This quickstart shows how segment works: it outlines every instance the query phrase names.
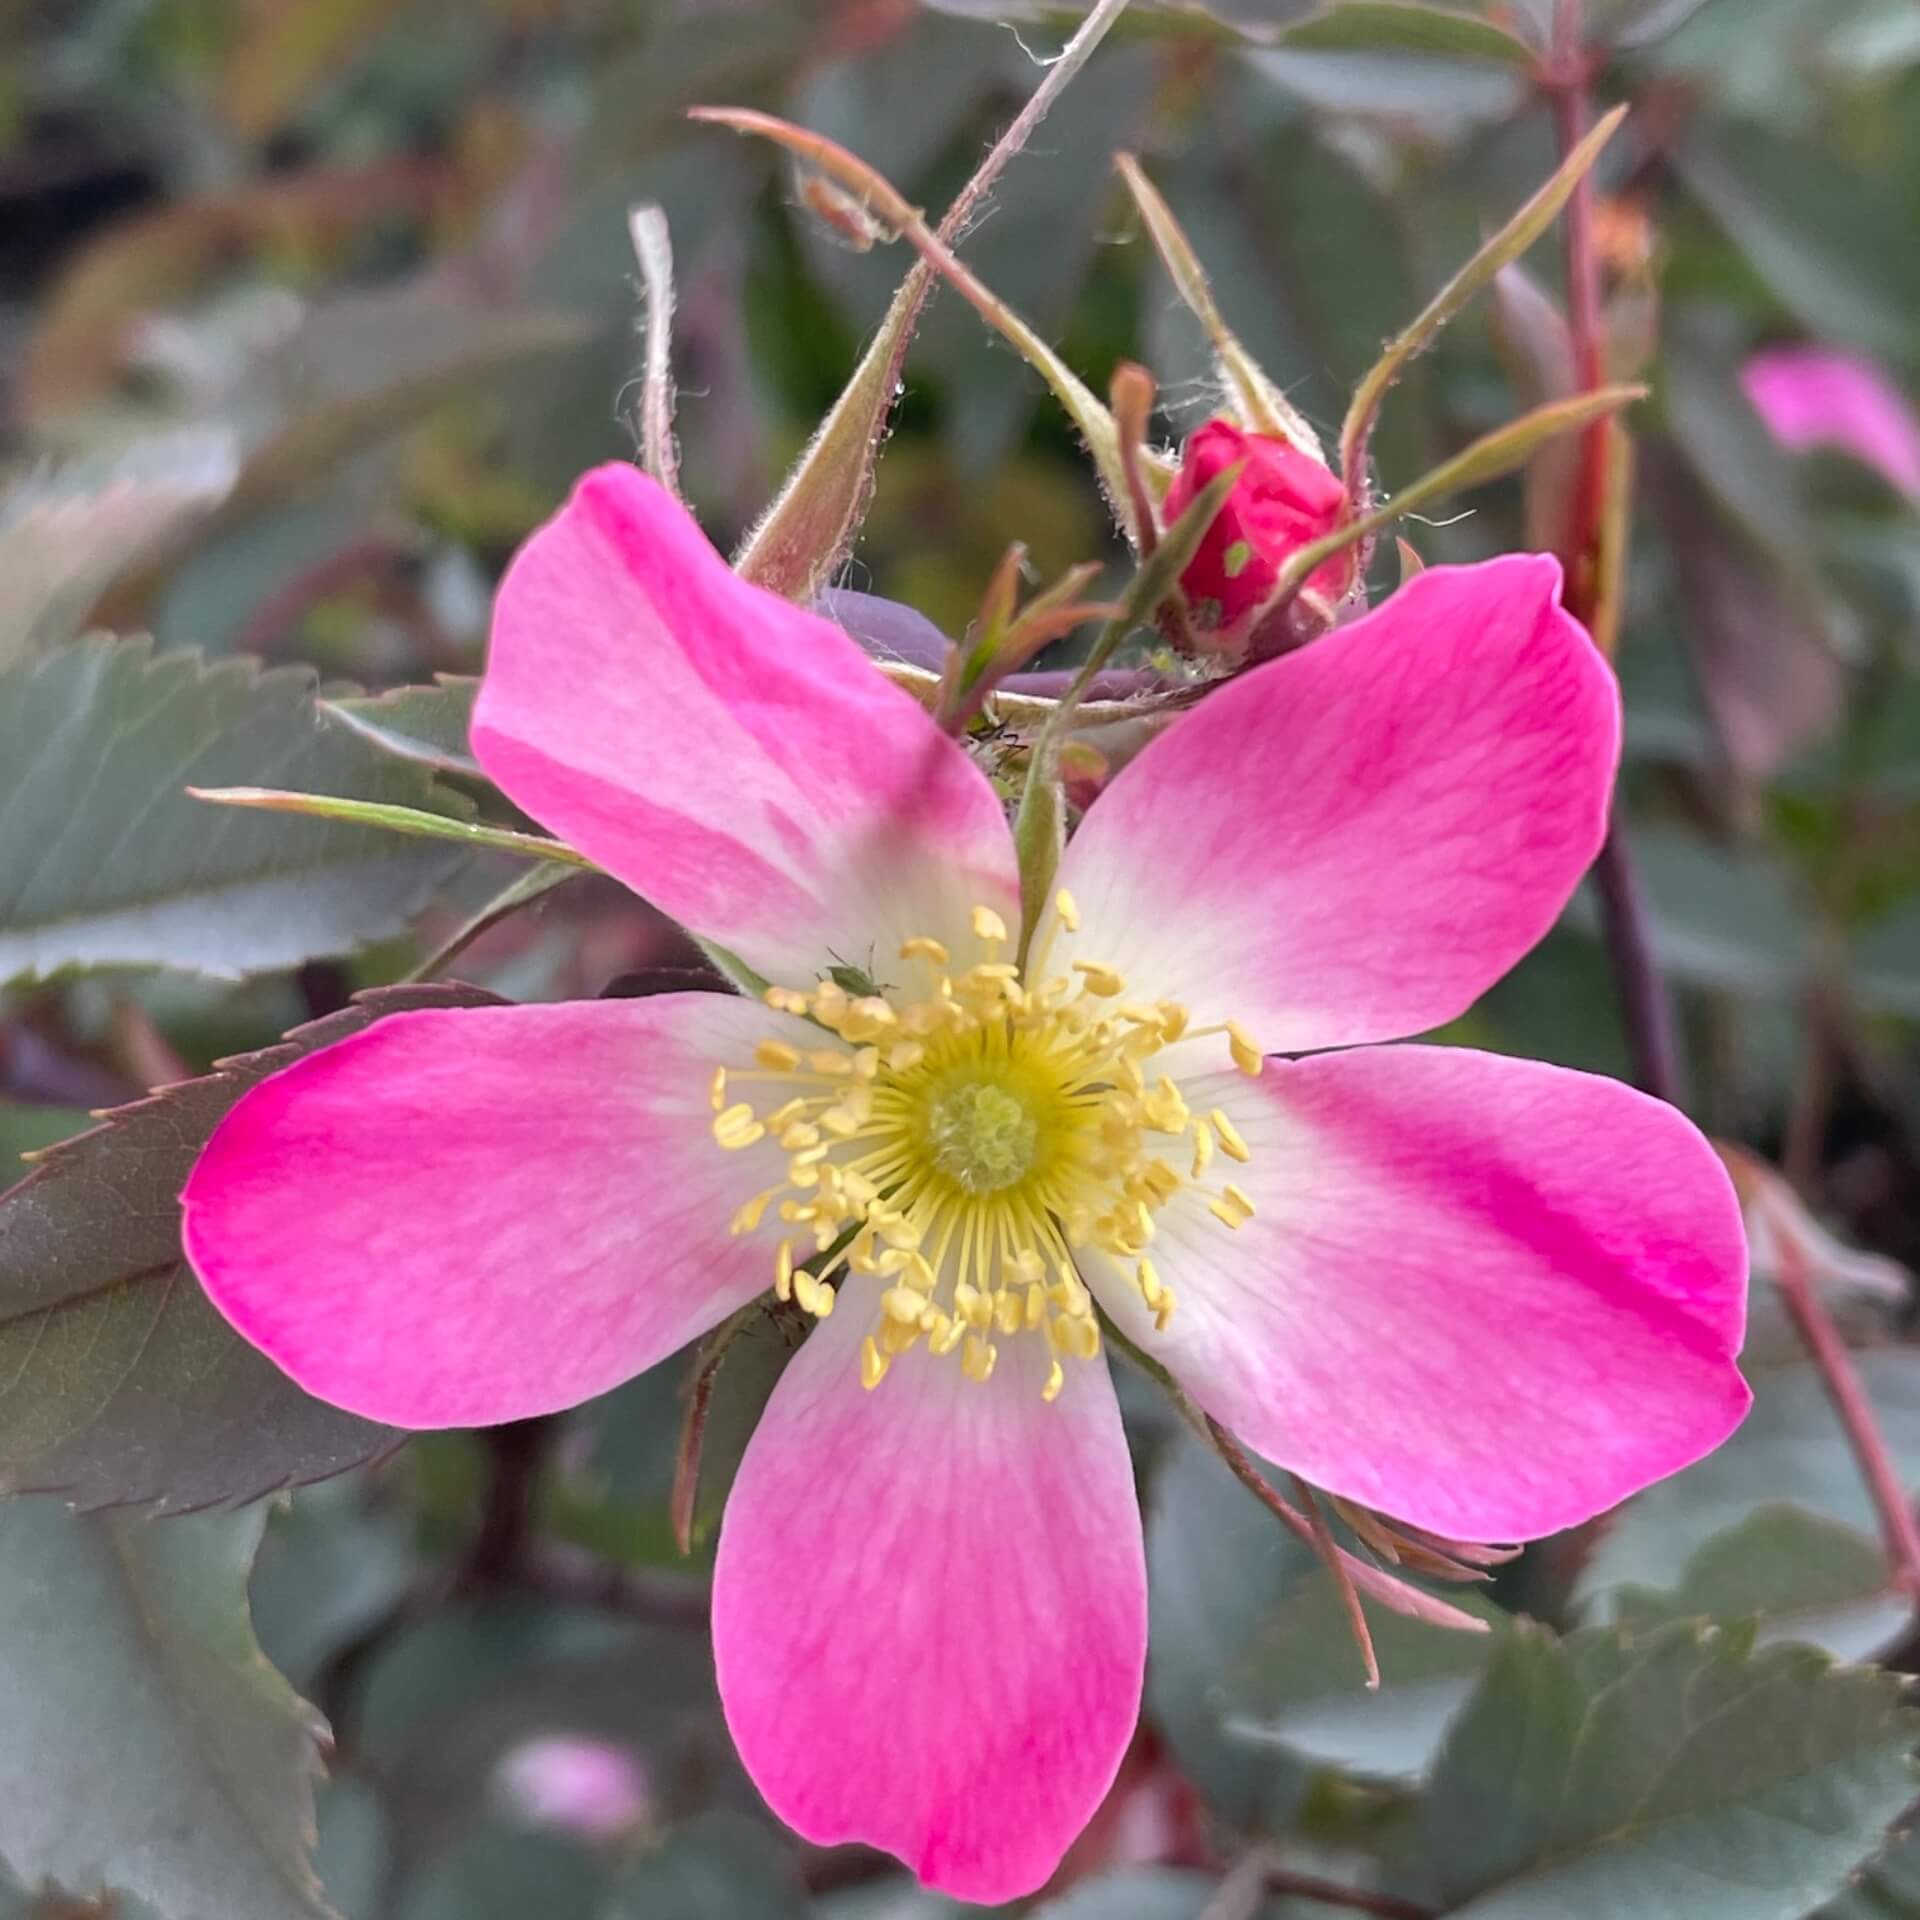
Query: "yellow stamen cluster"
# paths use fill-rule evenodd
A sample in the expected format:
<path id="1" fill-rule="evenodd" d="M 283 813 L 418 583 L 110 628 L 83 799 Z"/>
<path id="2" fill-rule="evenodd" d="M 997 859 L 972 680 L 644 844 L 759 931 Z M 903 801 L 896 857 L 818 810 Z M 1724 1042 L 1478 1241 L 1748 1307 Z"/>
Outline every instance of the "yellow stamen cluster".
<path id="1" fill-rule="evenodd" d="M 750 1068 L 716 1070 L 710 1086 L 715 1141 L 741 1150 L 771 1137 L 787 1156 L 784 1180 L 749 1199 L 731 1222 L 735 1235 L 758 1229 L 771 1205 L 793 1230 L 776 1248 L 774 1292 L 822 1319 L 835 1309 L 834 1272 L 880 1279 L 879 1319 L 861 1345 L 861 1380 L 877 1387 L 895 1358 L 923 1340 L 935 1355 L 955 1354 L 969 1380 L 990 1378 L 1003 1340 L 1027 1332 L 1049 1344 L 1048 1401 L 1063 1389 L 1066 1360 L 1097 1356 L 1101 1334 L 1074 1250 L 1097 1247 L 1123 1265 L 1162 1330 L 1176 1303 L 1149 1255 L 1157 1212 L 1190 1187 L 1228 1229 L 1246 1224 L 1254 1205 L 1239 1186 L 1204 1184 L 1216 1154 L 1245 1163 L 1250 1148 L 1222 1110 L 1195 1115 L 1170 1076 L 1148 1073 L 1154 1055 L 1177 1041 L 1222 1032 L 1241 1071 L 1259 1072 L 1260 1050 L 1236 1023 L 1197 1030 L 1180 1004 L 1129 1000 L 1119 972 L 1091 958 L 1047 970 L 1044 948 L 1024 985 L 1002 916 L 983 905 L 970 920 L 979 956 L 960 969 L 937 939 L 908 939 L 898 954 L 919 976 L 917 992 L 856 993 L 828 978 L 808 990 L 768 988 L 768 1005 L 814 1023 L 822 1045 L 783 1036 L 760 1041 Z M 1047 940 L 1078 934 L 1079 910 L 1066 892 L 1058 894 Z"/>

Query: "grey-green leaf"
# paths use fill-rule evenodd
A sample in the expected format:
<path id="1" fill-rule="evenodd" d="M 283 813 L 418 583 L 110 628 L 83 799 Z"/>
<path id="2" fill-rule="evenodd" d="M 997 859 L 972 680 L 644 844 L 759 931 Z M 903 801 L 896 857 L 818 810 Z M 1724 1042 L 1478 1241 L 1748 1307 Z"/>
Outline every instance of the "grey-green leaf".
<path id="1" fill-rule="evenodd" d="M 318 1920 L 329 1913 L 309 1863 L 321 1722 L 261 1656 L 247 1615 L 246 1582 L 266 1510 L 169 1520 L 74 1515 L 50 1499 L 0 1505 L 0 1855 L 28 1882 L 45 1876 L 77 1890 L 107 1883 L 150 1902 L 174 1920 Z"/>
<path id="2" fill-rule="evenodd" d="M 1704 1461 L 1638 1495 L 1620 1511 L 1582 1573 L 1576 1596 L 1587 1603 L 1624 1584 L 1674 1587 L 1700 1543 L 1771 1502 L 1792 1501 L 1856 1530 L 1874 1532 L 1876 1519 L 1852 1452 L 1815 1368 L 1796 1364 L 1756 1376 L 1754 1408 L 1730 1440 Z M 1890 1349 L 1858 1356 L 1859 1372 L 1897 1466 L 1909 1484 L 1920 1482 L 1920 1357 L 1907 1350 Z"/>
<path id="3" fill-rule="evenodd" d="M 1839 1669 L 1811 1649 L 1784 1647 L 1755 1654 L 1746 1634 L 1679 1625 L 1635 1644 L 1595 1629 L 1561 1642 L 1530 1628 L 1506 1637 L 1446 1745 L 1406 1848 L 1414 1885 L 1459 1920 L 1611 1920 L 1620 1915 L 1686 1915 L 1689 1920 L 1793 1920 L 1840 1889 L 1915 1793 L 1909 1753 L 1920 1730 L 1899 1678 L 1871 1669 Z"/>
<path id="4" fill-rule="evenodd" d="M 138 443 L 126 449 L 31 477 L 0 503 L 0 668 L 75 635 L 105 587 L 222 502 L 239 472 L 237 446 L 223 430 L 193 427 Z"/>
<path id="5" fill-rule="evenodd" d="M 395 760 L 317 710 L 314 675 L 304 669 L 263 670 L 243 658 L 208 666 L 190 650 L 156 655 L 146 641 L 94 637 L 0 673 L 0 980 L 43 977 L 73 966 L 164 966 L 229 980 L 342 952 L 397 931 L 462 856 L 358 827 L 210 810 L 185 794 L 186 786 L 282 785 L 443 812 L 456 805 L 423 770 Z"/>
<path id="6" fill-rule="evenodd" d="M 376 696 L 352 696 L 322 701 L 323 709 L 395 756 L 438 770 L 480 779 L 485 777 L 469 746 L 469 727 L 480 684 L 476 677 L 441 674 L 432 685 L 404 686 Z"/>
<path id="7" fill-rule="evenodd" d="M 1894 1590 L 1885 1553 L 1872 1536 L 1785 1501 L 1758 1507 L 1744 1520 L 1706 1540 L 1688 1562 L 1678 1586 L 1670 1591 L 1628 1585 L 1614 1596 L 1615 1617 L 1629 1632 L 1642 1633 L 1672 1621 L 1693 1618 L 1756 1619 L 1758 1645 L 1791 1640 L 1816 1646 L 1840 1659 L 1862 1659 L 1880 1651 L 1906 1628 L 1912 1615 L 1912 1600 Z"/>
<path id="8" fill-rule="evenodd" d="M 299 1030 L 287 1043 L 229 1061 L 216 1073 L 166 1090 L 108 1116 L 107 1124 L 49 1152 L 34 1173 L 0 1199 L 0 1492 L 57 1489 L 84 1506 L 159 1503 L 172 1511 L 245 1500 L 357 1466 L 396 1444 L 393 1432 L 313 1400 L 232 1331 L 206 1298 L 181 1254 L 178 1197 L 199 1149 L 242 1092 L 299 1056 L 352 1034 L 386 1011 L 495 1004 L 493 996 L 457 986 L 381 989 L 334 1016 Z"/>

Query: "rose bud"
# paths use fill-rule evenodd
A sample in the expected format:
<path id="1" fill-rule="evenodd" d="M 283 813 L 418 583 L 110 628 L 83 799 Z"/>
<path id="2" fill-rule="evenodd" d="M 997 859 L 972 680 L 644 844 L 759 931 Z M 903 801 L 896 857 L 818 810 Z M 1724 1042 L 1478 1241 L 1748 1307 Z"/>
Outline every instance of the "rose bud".
<path id="1" fill-rule="evenodd" d="M 1169 523 L 1221 472 L 1241 463 L 1242 474 L 1182 576 L 1192 630 L 1208 651 L 1270 655 L 1321 629 L 1355 583 L 1356 555 L 1352 548 L 1335 555 L 1310 575 L 1302 593 L 1321 605 L 1296 611 L 1310 614 L 1304 631 L 1293 631 L 1299 622 L 1283 614 L 1279 632 L 1254 632 L 1275 588 L 1279 568 L 1291 554 L 1335 529 L 1345 511 L 1345 491 L 1339 479 L 1320 461 L 1276 436 L 1249 432 L 1216 417 L 1189 437 L 1163 509 Z"/>

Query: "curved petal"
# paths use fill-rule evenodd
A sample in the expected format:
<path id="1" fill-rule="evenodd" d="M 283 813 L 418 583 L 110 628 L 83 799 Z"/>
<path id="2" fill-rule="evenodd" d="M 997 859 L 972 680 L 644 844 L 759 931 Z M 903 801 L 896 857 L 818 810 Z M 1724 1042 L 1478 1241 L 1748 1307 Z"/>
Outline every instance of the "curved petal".
<path id="1" fill-rule="evenodd" d="M 1733 1362 L 1744 1332 L 1746 1259 L 1738 1208 L 1726 1174 L 1704 1139 L 1677 1111 L 1610 1080 L 1463 1049 L 1400 1046 L 1268 1064 L 1258 1080 L 1222 1075 L 1184 1087 L 1195 1109 L 1226 1108 L 1253 1154 L 1231 1172 L 1256 1206 L 1255 1218 L 1232 1234 L 1186 1197 L 1163 1212 L 1153 1257 L 1178 1299 L 1167 1333 L 1156 1335 L 1137 1294 L 1108 1268 L 1087 1275 L 1121 1326 L 1174 1371 L 1204 1408 L 1263 1454 L 1331 1491 L 1452 1538 L 1532 1539 L 1582 1521 L 1711 1451 L 1741 1420 L 1750 1396 Z"/>
<path id="2" fill-rule="evenodd" d="M 1776 439 L 1794 452 L 1831 445 L 1878 472 L 1892 487 L 1920 498 L 1920 418 L 1888 370 L 1864 355 L 1806 343 L 1763 350 L 1749 358 L 1740 372 L 1747 397 Z"/>
<path id="3" fill-rule="evenodd" d="M 212 1300 L 238 1331 L 320 1399 L 408 1429 L 482 1425 L 565 1408 L 614 1386 L 685 1344 L 771 1283 L 773 1226 L 730 1238 L 733 1211 L 783 1174 L 771 1140 L 730 1154 L 713 1142 L 708 1088 L 715 1065 L 745 1060 L 757 1039 L 805 1024 L 733 996 L 690 993 L 627 1001 L 399 1013 L 300 1061 L 249 1092 L 224 1119 L 198 1160 L 183 1196 L 185 1249 Z"/>
<path id="4" fill-rule="evenodd" d="M 886 961 L 908 935 L 959 936 L 976 902 L 1016 918 L 1019 882 L 1002 808 L 984 774 L 832 624 L 736 577 L 679 504 L 643 473 L 609 465 L 583 478 L 568 505 L 521 548 L 498 592 L 489 659 L 471 728 L 474 751 L 490 776 L 521 806 L 676 919 L 736 953 L 767 978 L 807 982 L 835 956 L 863 966 L 868 941 Z"/>
<path id="5" fill-rule="evenodd" d="M 1619 700 L 1613 677 L 1580 627 L 1557 606 L 1559 568 L 1550 558 L 1519 556 L 1420 574 L 1371 615 L 1224 685 L 1152 743 L 1092 806 L 1060 869 L 1082 912 L 1086 955 L 1119 969 L 1131 993 L 1184 1000 L 1203 1019 L 1238 1018 L 1265 1048 L 1289 1052 L 1414 1034 L 1458 1015 L 1547 931 L 1601 844 L 1619 743 Z"/>
<path id="6" fill-rule="evenodd" d="M 743 1761 L 776 1814 L 817 1844 L 864 1841 L 900 1856 L 925 1882 L 968 1900 L 994 1903 L 1032 1891 L 1050 1875 L 1111 1784 L 1137 1717 L 1145 1650 L 1145 1585 L 1141 1526 L 1125 1438 L 1105 1363 L 1075 1367 L 1057 1402 L 1040 1399 L 1049 1355 L 1036 1337 L 1009 1339 L 991 1381 L 978 1386 L 921 1346 L 898 1358 L 876 1390 L 861 1388 L 857 1354 L 874 1309 L 854 1285 L 789 1365 L 747 1450 L 724 1517 L 715 1576 L 713 1628 L 720 1693 Z"/>

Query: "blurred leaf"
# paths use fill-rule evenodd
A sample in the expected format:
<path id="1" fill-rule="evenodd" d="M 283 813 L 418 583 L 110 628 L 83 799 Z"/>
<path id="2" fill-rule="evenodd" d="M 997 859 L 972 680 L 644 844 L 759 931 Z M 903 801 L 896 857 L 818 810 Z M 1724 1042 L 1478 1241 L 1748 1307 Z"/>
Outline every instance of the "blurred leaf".
<path id="1" fill-rule="evenodd" d="M 329 1657 L 387 1612 L 406 1589 L 419 1563 L 409 1516 L 401 1508 L 371 1500 L 364 1479 L 344 1478 L 299 1489 L 275 1504 L 253 1571 L 251 1587 L 254 1627 L 269 1660 L 297 1686 L 314 1687 Z"/>
<path id="2" fill-rule="evenodd" d="M 1812 935 L 1806 917 L 1798 910 L 1785 871 L 1764 854 L 1711 845 L 1673 828 L 1646 828 L 1633 836 L 1640 878 L 1647 898 L 1655 956 L 1664 970 L 1687 982 L 1759 995 L 1784 995 L 1801 983 L 1812 957 Z M 1570 923 L 1590 933 L 1598 931 L 1598 916 L 1590 894 L 1583 892 L 1569 910 Z"/>
<path id="3" fill-rule="evenodd" d="M 0 1199 L 0 1490 L 59 1490 L 83 1506 L 157 1503 L 172 1511 L 245 1500 L 354 1467 L 394 1445 L 392 1432 L 313 1400 L 230 1328 L 200 1289 L 181 1252 L 179 1194 L 201 1146 L 240 1094 L 292 1060 L 356 1032 L 385 1013 L 409 1008 L 494 1005 L 494 997 L 470 988 L 422 986 L 378 990 L 341 1013 L 299 1030 L 284 1044 L 229 1061 L 221 1071 L 150 1096 L 111 1115 L 103 1127 L 49 1153 L 31 1176 Z"/>
<path id="4" fill-rule="evenodd" d="M 1898 356 L 1910 352 L 1913 314 L 1920 306 L 1920 277 L 1906 219 L 1881 180 L 1856 174 L 1837 159 L 1830 141 L 1816 145 L 1791 138 L 1777 125 L 1707 120 L 1696 124 L 1675 154 L 1683 178 L 1779 298 L 1811 331 Z"/>
<path id="5" fill-rule="evenodd" d="M 1430 141 L 1459 139 L 1474 127 L 1509 118 L 1527 95 L 1526 76 L 1508 62 L 1384 48 L 1342 52 L 1280 46 L 1248 56 L 1261 73 L 1307 105 L 1326 114 L 1381 121 L 1413 129 Z"/>
<path id="6" fill-rule="evenodd" d="M 1527 69 L 1535 56 L 1525 42 L 1486 18 L 1448 8 L 1388 0 L 1335 0 L 1318 15 L 1283 29 L 1280 38 L 1287 48 L 1322 52 L 1428 54 L 1494 62 Z"/>
<path id="7" fill-rule="evenodd" d="M 1330 1576 L 1317 1566 L 1267 1607 L 1226 1682 L 1234 1705 L 1225 1725 L 1228 1738 L 1285 1748 L 1300 1759 L 1346 1772 L 1384 1778 L 1415 1778 L 1427 1771 L 1451 1721 L 1492 1652 L 1497 1635 L 1460 1632 L 1422 1623 L 1374 1605 L 1365 1608 L 1383 1680 L 1380 1690 L 1368 1692 L 1339 1595 Z M 1508 1616 L 1471 1590 L 1449 1589 L 1448 1601 L 1496 1624 Z"/>
<path id="8" fill-rule="evenodd" d="M 1640 1635 L 1678 1620 L 1700 1617 L 1730 1621 L 1756 1620 L 1758 1645 L 1789 1641 L 1809 1643 L 1839 1659 L 1866 1660 L 1897 1638 L 1912 1620 L 1912 1599 L 1893 1590 L 1886 1556 L 1876 1538 L 1785 1502 L 1761 1506 L 1735 1525 L 1707 1539 L 1691 1557 L 1677 1586 L 1670 1591 L 1627 1585 L 1612 1596 L 1613 1616 L 1629 1634 Z"/>
<path id="9" fill-rule="evenodd" d="M 806 1331 L 787 1316 L 761 1310 L 743 1319 L 722 1348 L 702 1360 L 712 1368 L 699 1448 L 691 1536 L 696 1546 L 714 1536 L 744 1453 L 762 1413 Z"/>
<path id="10" fill-rule="evenodd" d="M 233 269 L 236 257 L 271 244 L 313 243 L 364 227 L 375 215 L 388 220 L 420 215 L 447 189 L 445 166 L 405 154 L 369 164 L 269 173 L 226 192 L 190 195 L 104 226 L 74 251 L 39 300 L 19 366 L 16 390 L 21 417 L 34 424 L 57 422 L 63 412 L 97 400 L 122 362 L 135 324 L 143 316 L 181 304 L 204 282 Z"/>
<path id="11" fill-rule="evenodd" d="M 804 1920 L 809 1910 L 795 1860 L 764 1826 L 735 1814 L 710 1814 L 675 1828 L 656 1850 L 641 1854 L 619 1873 L 598 1920 Z"/>
<path id="12" fill-rule="evenodd" d="M 1736 1526 L 1759 1508 L 1787 1500 L 1861 1533 L 1877 1534 L 1877 1517 L 1818 1371 L 1805 1363 L 1757 1374 L 1753 1410 L 1732 1437 L 1708 1458 L 1637 1495 L 1614 1516 L 1580 1575 L 1575 1598 L 1607 1617 L 1615 1602 L 1613 1590 L 1628 1584 L 1664 1589 L 1678 1583 L 1700 1544 Z M 1909 1350 L 1889 1349 L 1857 1355 L 1858 1369 L 1898 1468 L 1908 1484 L 1920 1484 L 1920 1356 Z"/>
<path id="13" fill-rule="evenodd" d="M 403 686 L 375 696 L 356 696 L 323 700 L 320 707 L 396 756 L 441 771 L 482 779 L 486 777 L 471 752 L 468 737 L 472 711 L 481 683 L 477 678 L 440 673 L 433 685 Z"/>
<path id="14" fill-rule="evenodd" d="M 1864 1006 L 1920 1020 L 1920 899 L 1909 899 L 1857 928 L 1852 939 L 1850 977 L 1853 990 Z"/>
<path id="15" fill-rule="evenodd" d="M 1082 1882 L 1034 1910 L 1033 1920 L 1203 1920 L 1220 1888 L 1219 1880 L 1207 1875 L 1167 1866 L 1126 1867 Z"/>
<path id="16" fill-rule="evenodd" d="M 1570 329 L 1562 308 L 1520 264 L 1512 263 L 1496 275 L 1491 292 L 1494 342 L 1521 402 L 1530 408 L 1565 398 L 1577 385 Z M 1551 552 L 1565 536 L 1580 454 L 1580 441 L 1565 439 L 1544 446 L 1528 468 L 1525 493 L 1527 547 Z"/>
<path id="17" fill-rule="evenodd" d="M 313 309 L 287 339 L 255 363 L 236 405 L 241 418 L 252 427 L 239 481 L 219 520 L 224 525 L 306 490 L 350 456 L 407 431 L 450 402 L 477 397 L 522 363 L 577 347 L 589 334 L 588 324 L 574 314 L 408 286 L 343 296 Z"/>
<path id="18" fill-rule="evenodd" d="M 606 1864 L 584 1843 L 560 1834 L 541 1831 L 480 1828 L 429 1870 L 411 1897 L 398 1907 L 401 1920 L 601 1920 L 607 1880 Z"/>
<path id="19" fill-rule="evenodd" d="M 260 1655 L 248 1618 L 245 1584 L 266 1510 L 154 1522 L 138 1516 L 80 1516 L 51 1500 L 20 1500 L 0 1506 L 0 1847 L 17 1872 L 88 1887 L 103 1879 L 150 1901 L 178 1920 L 314 1920 L 329 1913 L 308 1860 L 322 1722 Z"/>
<path id="20" fill-rule="evenodd" d="M 121 453 L 73 464 L 26 480 L 0 503 L 0 670 L 42 647 L 74 637 L 107 586 L 220 504 L 234 484 L 238 462 L 233 438 L 220 430 L 190 429 L 136 443 Z"/>
<path id="21" fill-rule="evenodd" d="M 316 789 L 429 808 L 454 805 L 421 774 L 316 714 L 314 675 L 302 668 L 263 671 L 247 659 L 207 666 L 191 651 L 155 656 L 148 642 L 93 638 L 0 674 L 0 979 L 51 975 L 69 966 L 160 965 L 231 979 L 337 953 L 400 930 L 460 857 L 440 847 L 418 847 L 371 830 L 213 811 L 187 796 L 186 786 L 238 784 L 268 776 Z"/>
<path id="22" fill-rule="evenodd" d="M 399 10 L 400 0 L 302 0 L 298 5 L 260 8 L 243 17 L 246 26 L 225 60 L 220 90 L 223 113 L 239 136 L 258 141 L 281 125 Z"/>
<path id="23" fill-rule="evenodd" d="M 1720 511 L 1693 471 L 1656 452 L 1647 469 L 1684 614 L 1686 643 L 1715 738 L 1732 767 L 1750 779 L 1764 779 L 1831 732 L 1841 717 L 1843 687 L 1840 665 L 1827 635 L 1824 615 L 1807 574 L 1793 575 L 1791 546 L 1761 544 Z"/>
<path id="24" fill-rule="evenodd" d="M 1622 1914 L 1686 1914 L 1689 1920 L 1792 1920 L 1839 1889 L 1914 1795 L 1909 1753 L 1920 1730 L 1897 1676 L 1832 1666 L 1815 1651 L 1787 1647 L 1754 1654 L 1747 1635 L 1676 1626 L 1632 1646 L 1597 1630 L 1559 1641 L 1525 1628 L 1503 1641 L 1445 1747 L 1407 1846 L 1417 1880 L 1461 1920 L 1611 1920 Z"/>
<path id="25" fill-rule="evenodd" d="M 20 1158 L 90 1129 L 94 1124 L 92 1114 L 80 1110 L 0 1100 L 0 1194 L 29 1171 Z"/>
<path id="26" fill-rule="evenodd" d="M 1888 1853 L 1869 1864 L 1853 1885 L 1817 1913 L 1814 1920 L 1910 1920 L 1920 1909 L 1920 1836 L 1910 1829 L 1896 1837 Z"/>
<path id="27" fill-rule="evenodd" d="M 1257 1749 L 1228 1730 L 1241 1708 L 1233 1680 L 1257 1640 L 1266 1611 L 1319 1565 L 1312 1552 L 1283 1530 L 1238 1483 L 1215 1454 L 1190 1434 L 1181 1433 L 1156 1467 L 1146 1502 L 1151 1644 L 1145 1706 L 1215 1815 L 1237 1827 L 1254 1827 L 1279 1818 L 1306 1787 L 1307 1768 L 1277 1751 Z"/>

